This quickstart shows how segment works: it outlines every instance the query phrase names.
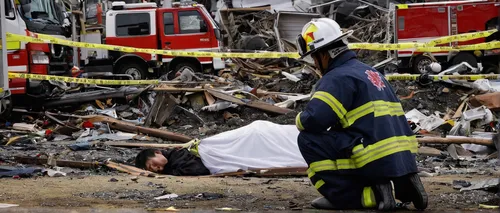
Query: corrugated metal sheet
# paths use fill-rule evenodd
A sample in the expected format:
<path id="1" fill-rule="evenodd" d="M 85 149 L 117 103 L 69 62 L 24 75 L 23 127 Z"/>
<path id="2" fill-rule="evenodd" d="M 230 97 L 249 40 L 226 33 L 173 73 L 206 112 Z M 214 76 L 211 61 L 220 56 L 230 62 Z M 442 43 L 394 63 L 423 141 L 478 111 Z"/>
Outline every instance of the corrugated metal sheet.
<path id="1" fill-rule="evenodd" d="M 293 5 L 291 0 L 234 0 L 232 1 L 233 7 L 241 8 L 256 7 L 258 7 L 267 5 L 271 5 L 272 10 L 279 11 L 297 11 Z"/>
<path id="2" fill-rule="evenodd" d="M 318 18 L 321 16 L 318 14 L 305 13 L 293 12 L 279 12 L 276 22 L 279 33 L 280 39 L 284 39 L 295 43 L 296 36 L 299 35 L 304 25 L 309 22 L 313 18 Z"/>

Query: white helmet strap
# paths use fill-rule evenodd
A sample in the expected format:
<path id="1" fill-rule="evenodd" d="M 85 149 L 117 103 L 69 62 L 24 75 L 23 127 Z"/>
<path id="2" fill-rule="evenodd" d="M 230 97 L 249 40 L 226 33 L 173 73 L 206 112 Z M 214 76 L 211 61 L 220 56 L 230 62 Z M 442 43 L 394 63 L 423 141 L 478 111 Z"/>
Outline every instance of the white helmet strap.
<path id="1" fill-rule="evenodd" d="M 346 46 L 341 46 L 343 47 L 339 47 L 328 50 L 328 52 L 331 58 L 333 59 L 340 55 L 342 53 L 348 50 L 348 47 Z"/>

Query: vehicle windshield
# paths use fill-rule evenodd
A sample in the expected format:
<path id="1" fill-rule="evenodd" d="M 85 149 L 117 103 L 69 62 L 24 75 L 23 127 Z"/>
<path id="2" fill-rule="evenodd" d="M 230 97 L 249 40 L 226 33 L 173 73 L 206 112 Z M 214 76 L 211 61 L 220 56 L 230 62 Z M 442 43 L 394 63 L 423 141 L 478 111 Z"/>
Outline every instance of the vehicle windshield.
<path id="1" fill-rule="evenodd" d="M 55 0 L 31 0 L 31 3 L 29 3 L 29 8 L 25 7 L 22 9 L 26 9 L 24 11 L 25 18 L 26 17 L 32 20 L 39 21 L 47 22 L 53 24 L 60 24 L 62 23 L 61 16 L 60 17 L 61 11 L 59 10 L 63 9 L 58 5 L 57 5 Z M 30 11 L 25 11 L 28 10 Z"/>
<path id="2" fill-rule="evenodd" d="M 215 22 L 210 14 L 205 7 L 201 7 L 203 12 L 205 15 L 210 21 L 214 27 L 215 29 L 219 29 L 220 28 L 216 22 Z"/>

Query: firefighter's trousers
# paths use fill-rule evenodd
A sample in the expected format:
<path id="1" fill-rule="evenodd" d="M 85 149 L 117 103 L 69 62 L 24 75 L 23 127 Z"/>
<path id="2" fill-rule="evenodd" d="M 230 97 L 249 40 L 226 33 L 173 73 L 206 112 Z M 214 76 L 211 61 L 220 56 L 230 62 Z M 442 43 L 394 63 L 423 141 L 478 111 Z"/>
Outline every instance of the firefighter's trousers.
<path id="1" fill-rule="evenodd" d="M 310 133 L 302 131 L 298 137 L 298 146 L 303 157 L 309 166 L 308 172 L 308 176 L 315 187 L 325 198 L 329 200 L 336 209 L 355 209 L 372 208 L 376 206 L 376 198 L 372 186 L 383 180 L 376 180 L 361 174 L 360 169 L 348 169 L 342 170 L 350 164 L 342 159 L 349 159 L 352 154 L 352 150 L 356 143 L 356 138 L 351 137 L 344 133 L 329 132 L 319 133 Z"/>

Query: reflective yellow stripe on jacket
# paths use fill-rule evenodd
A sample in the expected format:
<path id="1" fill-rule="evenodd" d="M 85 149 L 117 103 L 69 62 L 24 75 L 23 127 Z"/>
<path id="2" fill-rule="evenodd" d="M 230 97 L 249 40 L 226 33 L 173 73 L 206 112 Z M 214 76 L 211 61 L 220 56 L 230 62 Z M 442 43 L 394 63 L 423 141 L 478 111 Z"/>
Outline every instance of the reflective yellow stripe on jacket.
<path id="1" fill-rule="evenodd" d="M 374 113 L 374 117 L 387 116 L 385 115 L 394 116 L 400 116 L 405 114 L 401 104 L 398 102 L 391 102 L 379 100 L 373 101 L 367 103 L 348 112 L 345 116 L 346 122 L 342 124 L 342 127 L 345 128 L 355 123 L 358 119 L 371 113 Z"/>
<path id="2" fill-rule="evenodd" d="M 302 112 L 298 113 L 295 120 L 296 124 L 296 126 L 300 131 L 304 130 L 304 128 L 301 122 L 300 117 L 301 113 Z"/>
<path id="3" fill-rule="evenodd" d="M 313 162 L 309 165 L 309 169 L 307 171 L 309 178 L 313 177 L 317 172 L 326 171 L 342 170 L 351 169 L 357 169 L 362 167 L 369 163 L 390 155 L 396 153 L 404 151 L 409 151 L 413 153 L 417 153 L 418 149 L 418 144 L 416 136 L 395 136 L 380 141 L 374 144 L 365 147 L 361 144 L 354 147 L 353 150 L 353 154 L 350 159 L 325 160 Z"/>
<path id="4" fill-rule="evenodd" d="M 322 101 L 331 107 L 331 108 L 335 113 L 338 117 L 342 126 L 347 125 L 347 121 L 345 120 L 345 116 L 347 112 L 347 111 L 344 107 L 341 102 L 336 99 L 335 97 L 328 93 L 323 91 L 317 91 L 319 92 L 315 92 L 311 99 L 315 99 L 314 98 L 318 99 Z"/>
<path id="5" fill-rule="evenodd" d="M 315 98 L 320 100 L 329 106 L 335 113 L 338 117 L 341 124 L 343 128 L 347 128 L 353 124 L 359 119 L 371 113 L 374 113 L 374 117 L 387 116 L 385 115 L 394 116 L 400 116 L 404 115 L 404 111 L 400 102 L 392 102 L 380 100 L 375 101 L 371 101 L 348 112 L 344 107 L 340 101 L 330 94 L 326 92 L 322 91 L 318 91 L 312 96 L 311 100 Z M 304 128 L 300 119 L 300 112 L 296 118 L 296 125 L 299 130 L 303 130 Z"/>

